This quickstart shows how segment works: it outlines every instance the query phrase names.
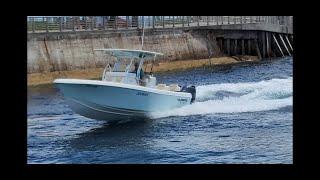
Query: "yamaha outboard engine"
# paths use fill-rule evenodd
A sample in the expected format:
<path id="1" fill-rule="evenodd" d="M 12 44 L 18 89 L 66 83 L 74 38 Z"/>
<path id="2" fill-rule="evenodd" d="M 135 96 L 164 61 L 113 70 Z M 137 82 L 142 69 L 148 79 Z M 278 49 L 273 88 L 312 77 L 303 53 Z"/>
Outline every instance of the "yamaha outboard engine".
<path id="1" fill-rule="evenodd" d="M 191 94 L 192 96 L 190 104 L 194 102 L 196 97 L 196 90 L 195 86 L 191 85 L 193 86 L 185 86 L 187 85 L 183 86 L 181 89 L 181 92 L 187 92 Z"/>

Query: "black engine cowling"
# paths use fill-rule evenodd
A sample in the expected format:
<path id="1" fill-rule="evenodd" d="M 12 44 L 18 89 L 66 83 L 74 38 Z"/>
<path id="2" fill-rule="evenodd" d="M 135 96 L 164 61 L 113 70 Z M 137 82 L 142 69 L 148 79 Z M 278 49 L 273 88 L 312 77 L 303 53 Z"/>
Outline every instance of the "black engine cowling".
<path id="1" fill-rule="evenodd" d="M 196 95 L 196 90 L 195 86 L 191 85 L 193 86 L 184 86 L 181 88 L 181 92 L 187 92 L 191 94 L 192 95 L 191 102 L 189 103 L 193 103 L 195 101 Z"/>

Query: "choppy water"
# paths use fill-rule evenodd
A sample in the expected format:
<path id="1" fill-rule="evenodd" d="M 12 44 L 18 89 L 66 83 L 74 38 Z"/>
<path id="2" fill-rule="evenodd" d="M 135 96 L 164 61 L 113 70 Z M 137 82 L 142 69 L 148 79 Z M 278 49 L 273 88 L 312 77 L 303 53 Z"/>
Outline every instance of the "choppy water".
<path id="1" fill-rule="evenodd" d="M 101 121 L 91 120 L 73 113 L 64 102 L 60 93 L 52 86 L 41 86 L 28 89 L 28 163 L 283 163 L 287 164 L 293 162 L 292 125 L 293 121 L 292 112 L 292 58 L 286 58 L 267 62 L 252 65 L 244 65 L 220 69 L 197 69 L 190 71 L 157 74 L 158 83 L 166 83 L 193 84 L 197 86 L 197 102 L 191 105 L 165 112 L 153 114 L 154 119 L 146 121 L 117 124 L 108 124 Z"/>

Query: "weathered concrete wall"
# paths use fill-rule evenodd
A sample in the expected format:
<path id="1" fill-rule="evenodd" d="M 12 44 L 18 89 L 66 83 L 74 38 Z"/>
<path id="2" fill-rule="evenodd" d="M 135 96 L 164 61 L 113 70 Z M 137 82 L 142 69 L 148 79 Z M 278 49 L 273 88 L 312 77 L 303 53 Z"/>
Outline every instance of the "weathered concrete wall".
<path id="1" fill-rule="evenodd" d="M 74 32 L 40 33 L 28 34 L 27 50 L 28 56 L 28 73 L 35 73 L 85 69 L 96 68 L 103 68 L 108 62 L 113 60 L 109 57 L 100 52 L 94 52 L 93 49 L 100 48 L 116 48 L 137 49 L 141 49 L 141 30 L 123 30 L 119 31 L 106 31 Z M 144 40 L 144 50 L 161 52 L 166 55 L 156 58 L 165 61 L 192 59 L 204 59 L 210 57 L 218 57 L 228 55 L 256 55 L 254 48 L 254 39 L 259 39 L 262 31 L 248 29 L 249 27 L 243 25 L 240 27 L 229 28 L 234 26 L 216 26 L 210 29 L 206 28 L 192 28 L 186 29 L 182 28 L 172 29 L 146 29 Z M 263 48 L 260 42 L 259 47 Z M 254 28 L 263 28 L 259 26 Z M 241 51 L 241 44 L 243 47 Z M 240 30 L 235 29 L 240 28 Z"/>
<path id="2" fill-rule="evenodd" d="M 107 62 L 103 53 L 99 52 L 94 52 L 93 49 L 100 48 L 116 48 L 139 49 L 141 48 L 141 32 L 131 33 L 99 33 L 77 32 L 75 33 L 61 33 L 64 35 L 58 34 L 45 34 L 29 35 L 28 40 L 28 73 L 57 71 L 62 70 L 68 70 L 94 68 L 103 67 Z M 159 32 L 145 31 L 144 45 L 143 49 L 151 51 L 161 52 L 166 54 L 158 59 L 169 60 L 193 59 L 208 58 L 208 42 L 205 36 L 197 35 L 199 34 L 194 35 L 191 33 L 180 31 L 169 32 L 167 31 Z M 219 49 L 215 49 L 214 52 L 219 52 Z"/>

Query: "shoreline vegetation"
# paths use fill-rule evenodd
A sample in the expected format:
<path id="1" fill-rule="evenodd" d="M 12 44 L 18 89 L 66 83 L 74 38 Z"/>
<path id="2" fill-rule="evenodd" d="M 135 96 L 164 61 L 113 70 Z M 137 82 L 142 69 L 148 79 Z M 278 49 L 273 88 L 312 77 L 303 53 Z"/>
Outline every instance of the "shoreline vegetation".
<path id="1" fill-rule="evenodd" d="M 186 70 L 194 68 L 205 67 L 211 67 L 230 66 L 242 63 L 259 62 L 258 57 L 256 56 L 233 56 L 231 57 L 216 57 L 208 59 L 188 60 L 179 60 L 175 61 L 159 62 L 160 63 L 155 62 L 153 66 L 153 73 L 159 72 L 176 71 Z M 96 68 L 92 69 L 79 70 L 65 71 L 47 72 L 39 73 L 35 73 L 27 74 L 27 86 L 35 86 L 48 84 L 52 84 L 53 80 L 59 78 L 65 78 L 88 79 L 100 79 L 102 75 L 104 68 Z M 143 66 L 143 70 L 147 72 L 151 71 L 152 63 L 148 63 Z"/>

